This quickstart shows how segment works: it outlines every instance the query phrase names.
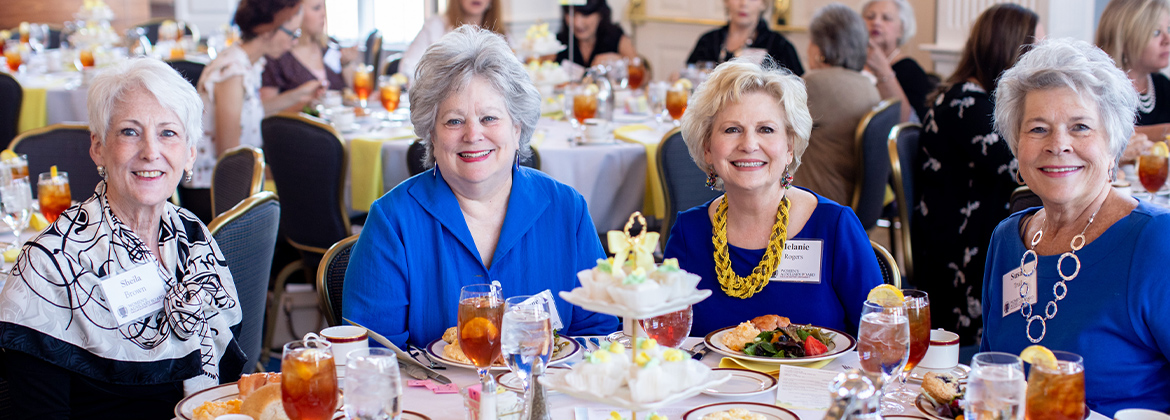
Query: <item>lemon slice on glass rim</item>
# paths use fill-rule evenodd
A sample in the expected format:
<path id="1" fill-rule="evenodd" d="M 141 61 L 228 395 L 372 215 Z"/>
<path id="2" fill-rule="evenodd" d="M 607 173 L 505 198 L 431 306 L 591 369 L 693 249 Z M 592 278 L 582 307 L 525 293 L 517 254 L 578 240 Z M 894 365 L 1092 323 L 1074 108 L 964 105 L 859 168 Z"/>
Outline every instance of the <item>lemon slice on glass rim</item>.
<path id="1" fill-rule="evenodd" d="M 1031 345 L 1023 350 L 1020 355 L 1020 359 L 1032 365 L 1038 365 L 1051 370 L 1059 369 L 1056 357 L 1052 351 L 1041 345 Z"/>
<path id="2" fill-rule="evenodd" d="M 673 87 L 683 89 L 689 90 L 693 89 L 693 83 L 689 79 L 681 78 L 674 82 Z"/>
<path id="3" fill-rule="evenodd" d="M 867 300 L 887 308 L 894 307 L 899 307 L 903 305 L 904 301 L 904 296 L 900 290 L 888 284 L 883 284 L 871 289 L 867 297 Z"/>
<path id="4" fill-rule="evenodd" d="M 1150 150 L 1152 155 L 1160 157 L 1170 157 L 1170 149 L 1166 142 L 1159 141 L 1154 143 Z"/>

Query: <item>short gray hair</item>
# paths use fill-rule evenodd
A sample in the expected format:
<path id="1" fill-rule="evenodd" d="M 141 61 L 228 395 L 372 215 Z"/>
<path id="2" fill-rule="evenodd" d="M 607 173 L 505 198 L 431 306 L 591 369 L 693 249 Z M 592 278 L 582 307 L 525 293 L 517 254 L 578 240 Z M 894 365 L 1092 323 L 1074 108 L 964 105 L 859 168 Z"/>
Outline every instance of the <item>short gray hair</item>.
<path id="1" fill-rule="evenodd" d="M 157 100 L 159 104 L 177 115 L 185 133 L 187 146 L 194 147 L 203 137 L 202 117 L 204 105 L 199 95 L 191 84 L 169 65 L 157 59 L 144 57 L 129 59 L 102 70 L 91 81 L 87 96 L 87 102 L 90 130 L 104 144 L 114 109 L 121 103 L 126 91 L 137 88 L 143 88 Z"/>
<path id="2" fill-rule="evenodd" d="M 821 8 L 815 13 L 809 26 L 810 37 L 812 42 L 820 49 L 826 64 L 859 71 L 864 67 L 866 60 L 869 36 L 864 21 L 858 13 L 845 5 L 838 3 L 832 3 Z"/>
<path id="3" fill-rule="evenodd" d="M 409 92 L 411 108 L 411 118 L 415 133 L 420 139 L 426 150 L 424 162 L 428 168 L 435 165 L 433 138 L 439 105 L 447 98 L 467 87 L 473 77 L 482 77 L 503 97 L 507 111 L 513 122 L 521 127 L 518 151 L 521 158 L 527 158 L 531 153 L 529 144 L 540 114 L 540 95 L 520 61 L 499 34 L 471 25 L 463 25 L 445 36 L 428 48 L 420 60 L 415 73 L 416 79 Z"/>
<path id="4" fill-rule="evenodd" d="M 1039 90 L 1059 88 L 1070 88 L 1082 98 L 1096 105 L 1115 162 L 1119 160 L 1134 130 L 1137 102 L 1137 94 L 1125 73 L 1115 66 L 1110 56 L 1100 49 L 1086 42 L 1066 38 L 1045 40 L 1035 46 L 1021 57 L 1016 65 L 1004 72 L 995 91 L 994 123 L 996 131 L 1005 138 L 1013 154 L 1017 154 L 1020 139 L 1019 132 L 1022 122 L 1025 99 L 1028 93 Z"/>
<path id="5" fill-rule="evenodd" d="M 861 9 L 863 12 L 873 4 L 883 1 L 890 1 L 896 6 L 903 31 L 897 40 L 897 46 L 902 46 L 916 34 L 916 18 L 911 4 L 906 0 L 869 0 L 862 5 Z"/>
<path id="6" fill-rule="evenodd" d="M 788 169 L 790 174 L 795 174 L 801 163 L 801 157 L 808 145 L 813 122 L 808 110 L 806 88 L 802 79 L 769 60 L 762 66 L 746 60 L 736 59 L 719 65 L 705 82 L 700 85 L 695 93 L 691 104 L 682 117 L 681 132 L 692 159 L 703 172 L 712 174 L 714 167 L 705 162 L 704 155 L 710 143 L 715 115 L 728 105 L 739 102 L 747 94 L 755 92 L 766 92 L 779 103 L 784 113 L 785 130 L 794 159 Z M 717 187 L 722 188 L 721 179 Z"/>

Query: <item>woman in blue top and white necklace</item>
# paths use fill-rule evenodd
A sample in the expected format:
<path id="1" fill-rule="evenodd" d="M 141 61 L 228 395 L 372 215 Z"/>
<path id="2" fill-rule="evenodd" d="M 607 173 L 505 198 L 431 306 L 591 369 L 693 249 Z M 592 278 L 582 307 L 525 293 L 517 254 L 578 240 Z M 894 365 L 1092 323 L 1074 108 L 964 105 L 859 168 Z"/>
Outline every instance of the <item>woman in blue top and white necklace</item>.
<path id="1" fill-rule="evenodd" d="M 1140 407 L 1166 412 L 1170 407 L 1170 324 L 1164 317 L 1170 313 L 1170 270 L 1165 269 L 1163 256 L 1170 243 L 1170 211 L 1111 189 L 1111 174 L 1133 131 L 1137 96 L 1124 73 L 1114 66 L 1108 54 L 1082 41 L 1054 40 L 1039 44 L 1001 77 L 996 92 L 995 123 L 1019 161 L 1019 175 L 1043 201 L 1043 207 L 1018 212 L 999 224 L 992 237 L 985 270 L 983 310 L 984 327 L 981 350 L 1017 353 L 1033 343 L 1078 354 L 1084 358 L 1086 399 L 1090 408 L 1111 417 L 1118 409 Z"/>

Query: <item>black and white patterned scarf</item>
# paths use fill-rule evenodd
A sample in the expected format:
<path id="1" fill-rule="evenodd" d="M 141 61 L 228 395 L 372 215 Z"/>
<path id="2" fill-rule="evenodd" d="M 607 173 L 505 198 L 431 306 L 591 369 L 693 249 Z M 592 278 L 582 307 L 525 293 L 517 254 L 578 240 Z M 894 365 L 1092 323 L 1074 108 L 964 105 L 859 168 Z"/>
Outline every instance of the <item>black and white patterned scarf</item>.
<path id="1" fill-rule="evenodd" d="M 143 241 L 113 213 L 106 197 L 106 185 L 101 182 L 92 198 L 65 211 L 50 227 L 25 245 L 0 296 L 0 348 L 17 350 L 94 379 L 117 384 L 147 385 L 182 381 L 187 394 L 221 383 L 220 372 L 223 367 L 225 375 L 237 375 L 243 355 L 229 328 L 240 323 L 242 316 L 233 279 L 221 252 L 204 225 L 190 213 L 167 202 L 159 228 L 159 247 L 163 261 L 157 260 Z M 162 311 L 119 327 L 100 288 L 100 281 L 145 264 L 155 264 L 167 288 Z M 233 376 L 221 382 L 234 381 Z"/>

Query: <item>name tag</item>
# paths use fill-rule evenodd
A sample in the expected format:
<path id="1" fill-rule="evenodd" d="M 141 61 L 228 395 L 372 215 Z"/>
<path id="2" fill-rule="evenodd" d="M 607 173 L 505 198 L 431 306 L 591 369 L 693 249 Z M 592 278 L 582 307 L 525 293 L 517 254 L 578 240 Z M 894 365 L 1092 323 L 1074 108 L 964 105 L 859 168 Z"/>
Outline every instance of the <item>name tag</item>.
<path id="1" fill-rule="evenodd" d="M 1026 298 L 1029 304 L 1035 305 L 1037 301 L 1036 280 L 1038 274 L 1034 271 L 1036 267 L 1036 261 L 1031 261 L 1026 264 L 1028 271 L 1032 272 L 1032 275 L 1025 277 L 1022 273 L 1021 269 L 1017 268 L 1004 275 L 1002 280 L 1003 306 L 1003 317 L 1020 310 L 1023 304 L 1025 298 L 1021 296 L 1021 285 L 1026 285 L 1026 289 L 1027 293 Z M 1034 306 L 1033 312 L 1035 315 L 1037 309 Z"/>
<path id="2" fill-rule="evenodd" d="M 773 276 L 770 281 L 817 284 L 821 283 L 821 268 L 823 240 L 790 240 L 785 243 L 782 258 Z"/>
<path id="3" fill-rule="evenodd" d="M 163 301 L 166 291 L 165 283 L 158 273 L 156 264 L 148 263 L 101 281 L 101 287 L 105 296 L 110 309 L 118 325 L 122 326 L 163 309 Z"/>

